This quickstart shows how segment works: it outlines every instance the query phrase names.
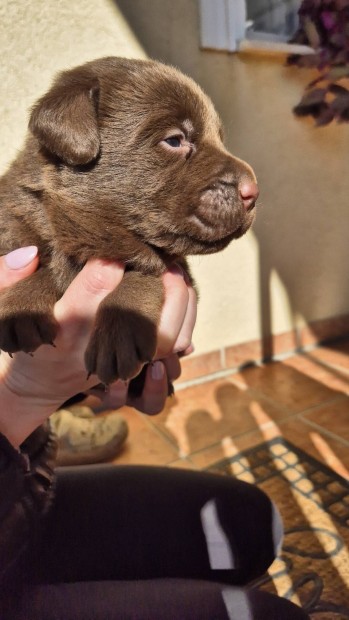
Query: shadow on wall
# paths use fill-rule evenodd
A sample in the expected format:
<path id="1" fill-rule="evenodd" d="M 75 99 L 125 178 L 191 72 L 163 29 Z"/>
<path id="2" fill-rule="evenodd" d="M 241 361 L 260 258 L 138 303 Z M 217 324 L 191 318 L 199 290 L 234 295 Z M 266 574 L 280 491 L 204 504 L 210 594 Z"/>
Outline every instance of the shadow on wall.
<path id="1" fill-rule="evenodd" d="M 309 323 L 330 317 L 337 317 L 349 314 L 349 244 L 347 239 L 349 227 L 349 124 L 317 129 L 310 122 L 297 120 L 292 114 L 292 109 L 309 80 L 309 72 L 285 66 L 283 58 L 234 55 L 201 51 L 199 47 L 199 17 L 197 0 L 149 0 L 145 6 L 142 0 L 118 0 L 117 4 L 150 57 L 176 65 L 197 80 L 212 98 L 223 120 L 228 149 L 253 165 L 259 181 L 261 192 L 259 213 L 253 231 L 258 242 L 260 259 L 259 276 L 261 307 L 261 332 L 266 343 L 265 355 L 271 354 L 268 338 L 272 332 L 279 333 Z"/>

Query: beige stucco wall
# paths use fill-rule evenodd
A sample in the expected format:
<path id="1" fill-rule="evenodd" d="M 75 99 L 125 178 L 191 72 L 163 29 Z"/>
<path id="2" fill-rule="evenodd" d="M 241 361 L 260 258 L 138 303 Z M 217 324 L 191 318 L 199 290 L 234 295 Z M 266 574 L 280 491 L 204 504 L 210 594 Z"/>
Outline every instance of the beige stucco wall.
<path id="1" fill-rule="evenodd" d="M 75 2 L 68 0 L 34 0 L 27 2 L 20 0 L 3 0 L 0 4 L 0 75 L 2 94 L 0 105 L 0 145 L 0 171 L 2 171 L 21 145 L 27 124 L 28 109 L 39 96 L 47 90 L 56 72 L 102 56 L 111 55 L 119 55 L 129 57 L 145 57 L 145 52 L 115 3 L 111 0 L 79 0 Z"/>
<path id="2" fill-rule="evenodd" d="M 199 50 L 198 0 L 84 0 L 74 3 L 67 0 L 35 0 L 31 3 L 13 0 L 0 4 L 0 37 L 2 98 L 0 120 L 1 143 L 0 165 L 3 170 L 19 147 L 25 130 L 28 108 L 47 87 L 55 72 L 93 58 L 110 54 L 137 57 L 148 55 L 177 65 L 200 82 L 213 99 L 224 121 L 229 149 L 255 166 L 261 189 L 260 205 L 254 230 L 219 255 L 192 259 L 193 268 L 200 288 L 201 296 L 195 340 L 197 354 L 224 346 L 255 339 L 270 328 L 275 334 L 291 329 L 293 325 L 349 313 L 349 245 L 347 241 L 349 226 L 349 124 L 314 130 L 311 122 L 295 120 L 291 111 L 309 77 L 299 70 L 286 68 L 282 58 L 248 57 Z"/>

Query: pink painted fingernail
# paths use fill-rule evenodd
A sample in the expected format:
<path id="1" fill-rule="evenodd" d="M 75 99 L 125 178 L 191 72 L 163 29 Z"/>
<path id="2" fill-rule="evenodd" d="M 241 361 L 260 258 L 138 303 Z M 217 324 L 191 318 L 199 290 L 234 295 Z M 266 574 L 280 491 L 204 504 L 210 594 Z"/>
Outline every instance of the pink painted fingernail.
<path id="1" fill-rule="evenodd" d="M 184 357 L 189 355 L 193 353 L 195 350 L 195 348 L 193 344 L 191 343 L 185 350 L 181 352 L 180 357 Z"/>
<path id="2" fill-rule="evenodd" d="M 10 252 L 4 258 L 6 264 L 9 269 L 20 269 L 25 267 L 37 256 L 38 252 L 38 248 L 35 246 L 26 246 L 28 247 L 23 247 Z"/>
<path id="3" fill-rule="evenodd" d="M 151 375 L 152 379 L 156 380 L 160 380 L 163 378 L 164 374 L 164 365 L 159 361 L 155 361 L 151 366 Z"/>

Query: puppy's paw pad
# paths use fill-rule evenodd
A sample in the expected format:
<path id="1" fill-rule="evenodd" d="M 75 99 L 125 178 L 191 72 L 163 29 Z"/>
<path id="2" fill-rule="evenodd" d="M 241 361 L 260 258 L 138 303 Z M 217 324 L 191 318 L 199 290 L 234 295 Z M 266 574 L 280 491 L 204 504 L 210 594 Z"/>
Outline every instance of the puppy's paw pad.
<path id="1" fill-rule="evenodd" d="M 85 355 L 85 362 L 88 373 L 97 375 L 102 382 L 108 384 L 119 378 L 125 380 L 131 379 L 138 374 L 144 364 L 153 358 L 156 348 L 156 327 L 147 319 L 140 316 L 132 316 L 131 312 L 125 313 L 116 310 L 113 316 L 104 315 L 103 311 L 98 314 L 95 329 L 88 345 Z"/>
<path id="2" fill-rule="evenodd" d="M 0 317 L 0 349 L 9 353 L 21 351 L 28 353 L 35 351 L 41 344 L 52 344 L 57 334 L 58 325 L 53 316 L 40 314 L 24 315 L 20 314 L 16 316 Z"/>

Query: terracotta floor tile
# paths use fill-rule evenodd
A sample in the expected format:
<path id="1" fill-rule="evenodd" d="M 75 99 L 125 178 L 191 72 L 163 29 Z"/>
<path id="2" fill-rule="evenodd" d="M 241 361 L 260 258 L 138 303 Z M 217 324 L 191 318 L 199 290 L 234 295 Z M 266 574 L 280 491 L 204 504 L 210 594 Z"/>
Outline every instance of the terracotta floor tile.
<path id="1" fill-rule="evenodd" d="M 308 355 L 316 359 L 318 359 L 329 365 L 334 365 L 332 366 L 339 367 L 349 373 L 349 340 L 345 340 L 334 343 L 330 345 L 323 346 L 313 349 Z"/>
<path id="2" fill-rule="evenodd" d="M 257 361 L 263 358 L 263 346 L 261 340 L 250 341 L 250 342 L 233 345 L 225 348 L 225 352 L 226 368 L 234 368 L 253 361 Z"/>
<path id="3" fill-rule="evenodd" d="M 328 318 L 315 321 L 307 325 L 300 330 L 299 339 L 302 346 L 319 343 L 325 340 L 333 339 L 345 336 L 348 334 L 349 328 L 349 315 L 343 315 L 341 316 Z"/>
<path id="4" fill-rule="evenodd" d="M 234 456 L 239 452 L 259 444 L 274 437 L 280 435 L 279 428 L 280 427 L 272 425 L 269 429 L 264 432 L 258 430 L 250 432 L 238 437 L 233 438 L 229 437 L 225 437 L 218 443 L 205 449 L 190 455 L 190 459 L 197 468 L 202 469 L 206 468 L 215 463 L 227 458 Z"/>
<path id="5" fill-rule="evenodd" d="M 349 452 L 346 446 L 336 440 L 318 432 L 312 427 L 301 420 L 296 418 L 292 418 L 281 422 L 279 426 L 274 425 L 264 430 L 255 431 L 236 438 L 230 441 L 226 441 L 206 449 L 190 456 L 190 460 L 200 469 L 206 468 L 227 457 L 233 456 L 237 453 L 257 445 L 276 436 L 283 436 L 283 437 L 315 458 L 330 467 L 340 475 L 349 479 Z"/>
<path id="6" fill-rule="evenodd" d="M 170 438 L 176 441 L 181 456 L 186 456 L 220 441 L 225 437 L 233 437 L 247 431 L 256 429 L 259 425 L 269 423 L 272 419 L 279 420 L 289 413 L 278 408 L 261 396 L 259 397 L 247 390 L 241 389 L 227 380 L 217 380 L 179 391 L 168 401 L 165 411 L 159 415 L 150 418 L 151 423 L 158 427 Z"/>
<path id="7" fill-rule="evenodd" d="M 219 351 L 215 351 L 197 356 L 183 358 L 181 361 L 181 367 L 182 371 L 178 383 L 184 382 L 189 380 L 222 370 L 221 355 Z"/>
<path id="8" fill-rule="evenodd" d="M 159 465 L 165 465 L 178 459 L 178 454 L 175 448 L 171 445 L 167 439 L 162 437 L 155 428 L 148 424 L 141 414 L 129 408 L 124 408 L 119 410 L 121 414 L 126 420 L 129 426 L 129 436 L 122 451 L 113 462 L 116 464 L 136 464 Z"/>
<path id="9" fill-rule="evenodd" d="M 179 469 L 186 469 L 195 470 L 197 469 L 194 464 L 184 457 L 183 459 L 179 459 L 169 464 L 169 467 L 173 467 Z"/>
<path id="10" fill-rule="evenodd" d="M 349 340 L 330 347 L 319 347 L 308 353 L 291 357 L 284 361 L 246 369 L 225 379 L 218 380 L 177 391 L 174 397 L 168 399 L 164 412 L 158 416 L 148 418 L 129 408 L 119 410 L 129 424 L 130 434 L 124 448 L 114 463 L 166 465 L 173 467 L 201 469 L 229 456 L 281 434 L 308 453 L 331 466 L 341 475 L 349 477 L 349 449 L 342 440 L 349 442 L 349 399 L 342 394 L 348 392 L 349 356 Z M 330 437 L 325 432 L 329 432 L 334 435 Z"/>
<path id="11" fill-rule="evenodd" d="M 313 427 L 298 419 L 293 418 L 282 423 L 280 426 L 283 436 L 297 446 L 318 460 L 333 468 L 337 473 L 349 479 L 349 448 L 339 441 L 320 432 Z"/>
<path id="12" fill-rule="evenodd" d="M 325 405 L 311 412 L 303 414 L 304 419 L 308 420 L 337 435 L 349 443 L 349 397 L 338 402 Z M 349 452 L 349 448 L 347 448 L 348 454 Z"/>
<path id="13" fill-rule="evenodd" d="M 319 383 L 331 389 L 345 394 L 349 394 L 349 374 L 342 372 L 338 369 L 329 366 L 319 358 L 315 357 L 312 352 L 294 356 L 284 361 L 283 364 L 296 370 L 304 375 L 313 379 Z"/>
<path id="14" fill-rule="evenodd" d="M 255 390 L 271 399 L 277 404 L 287 408 L 291 412 L 296 413 L 308 408 L 334 399 L 339 395 L 338 391 L 328 388 L 319 381 L 307 376 L 302 372 L 285 363 L 275 362 L 258 367 L 250 367 L 232 376 L 230 380 L 236 384 Z"/>

